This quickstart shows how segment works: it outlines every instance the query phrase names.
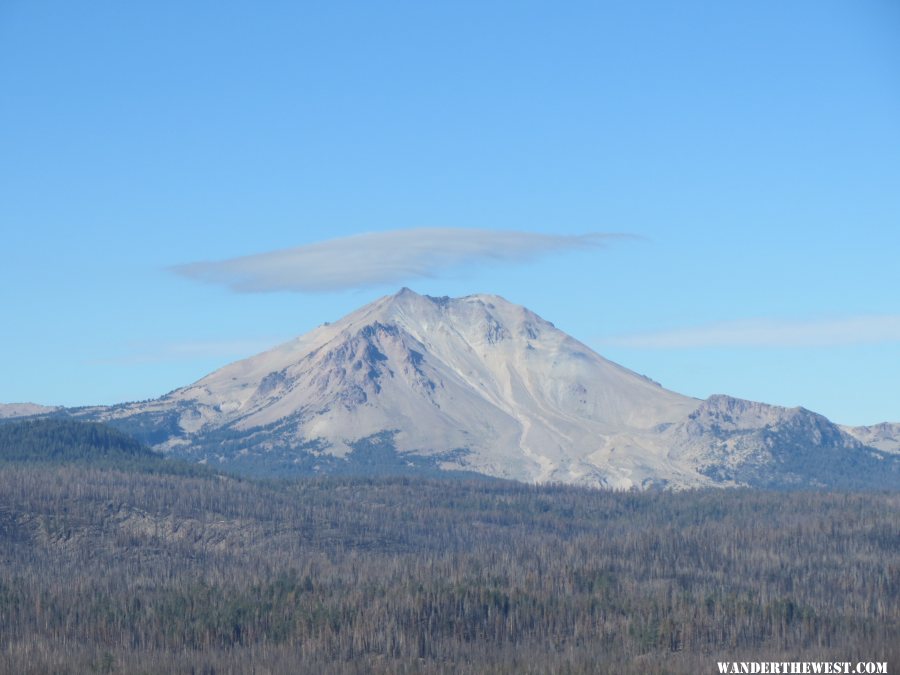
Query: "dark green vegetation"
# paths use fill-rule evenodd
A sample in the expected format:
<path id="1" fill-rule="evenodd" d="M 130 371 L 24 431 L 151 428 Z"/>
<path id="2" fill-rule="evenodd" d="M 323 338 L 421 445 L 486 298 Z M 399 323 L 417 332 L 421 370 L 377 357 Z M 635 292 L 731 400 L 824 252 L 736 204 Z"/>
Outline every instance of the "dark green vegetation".
<path id="1" fill-rule="evenodd" d="M 900 495 L 720 491 L 636 494 L 487 482 L 393 478 L 325 478 L 265 484 L 219 476 L 184 476 L 69 465 L 13 463 L 0 467 L 0 671 L 20 673 L 444 672 L 449 673 L 715 672 L 715 658 L 784 660 L 900 661 Z"/>
<path id="2" fill-rule="evenodd" d="M 28 420 L 13 420 L 0 423 L 0 467 L 7 463 L 46 464 L 78 464 L 145 472 L 157 472 L 177 474 L 203 475 L 208 473 L 203 467 L 178 460 L 170 460 L 120 431 L 105 425 L 62 418 L 43 418 Z"/>
<path id="3" fill-rule="evenodd" d="M 152 451 L 131 437 L 101 424 L 61 419 L 48 418 L 22 421 L 12 421 L 0 424 L 0 461 L 83 461 L 87 462 L 106 461 L 112 463 L 135 460 L 162 459 L 161 455 Z"/>

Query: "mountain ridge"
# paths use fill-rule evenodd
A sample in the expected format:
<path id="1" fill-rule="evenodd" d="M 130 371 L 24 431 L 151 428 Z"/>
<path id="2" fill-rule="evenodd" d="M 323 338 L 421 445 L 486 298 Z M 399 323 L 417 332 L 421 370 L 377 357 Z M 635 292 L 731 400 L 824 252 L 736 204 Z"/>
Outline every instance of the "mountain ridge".
<path id="1" fill-rule="evenodd" d="M 122 427 L 154 447 L 196 461 L 272 468 L 273 472 L 329 472 L 345 463 L 394 451 L 397 463 L 438 471 L 461 471 L 531 482 L 562 482 L 622 488 L 658 486 L 686 487 L 746 485 L 831 487 L 864 481 L 855 474 L 874 474 L 874 484 L 895 486 L 900 455 L 889 451 L 896 435 L 891 425 L 866 432 L 842 427 L 801 408 L 782 408 L 721 395 L 701 401 L 668 390 L 654 381 L 610 361 L 528 309 L 495 295 L 479 294 L 456 298 L 424 296 L 405 288 L 272 349 L 228 365 L 152 401 L 68 412 Z M 820 466 L 826 456 L 836 469 Z"/>

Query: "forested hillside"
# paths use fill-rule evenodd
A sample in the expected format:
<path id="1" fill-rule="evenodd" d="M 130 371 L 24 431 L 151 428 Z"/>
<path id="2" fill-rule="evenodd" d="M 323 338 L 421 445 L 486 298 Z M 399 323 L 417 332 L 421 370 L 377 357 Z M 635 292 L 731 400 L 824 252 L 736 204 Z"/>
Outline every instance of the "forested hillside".
<path id="1" fill-rule="evenodd" d="M 125 433 L 102 424 L 61 418 L 0 421 L 0 467 L 7 463 L 74 464 L 123 469 L 133 471 L 191 474 L 197 475 L 207 473 L 202 467 L 179 460 L 171 460 L 152 450 Z"/>
<path id="2" fill-rule="evenodd" d="M 197 477 L 138 473 L 83 467 L 15 464 L 0 471 L 0 671 L 22 673 L 142 672 L 477 673 L 714 672 L 716 658 L 900 661 L 900 496 L 892 494 L 773 493 L 743 490 L 671 493 L 618 493 L 568 487 L 534 487 L 509 483 L 411 479 L 324 479 L 265 484 L 217 476 Z"/>

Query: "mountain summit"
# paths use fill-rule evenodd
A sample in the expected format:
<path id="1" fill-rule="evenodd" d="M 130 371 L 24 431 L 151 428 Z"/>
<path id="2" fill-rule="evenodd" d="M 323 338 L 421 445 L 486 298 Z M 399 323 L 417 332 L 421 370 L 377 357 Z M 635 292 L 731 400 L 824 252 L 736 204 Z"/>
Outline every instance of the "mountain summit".
<path id="1" fill-rule="evenodd" d="M 851 457 L 864 470 L 869 462 L 894 462 L 895 454 L 872 449 L 822 418 L 797 422 L 798 409 L 786 409 L 719 396 L 704 402 L 663 389 L 655 382 L 607 360 L 529 310 L 491 294 L 456 298 L 423 296 L 405 288 L 274 349 L 224 367 L 194 383 L 154 401 L 79 411 L 79 415 L 104 420 L 126 429 L 158 448 L 203 461 L 216 461 L 251 470 L 340 471 L 360 461 L 373 471 L 383 467 L 462 471 L 533 482 L 554 481 L 618 487 L 657 485 L 682 486 L 752 484 L 783 462 L 777 446 L 790 436 L 790 446 L 827 448 L 838 457 Z M 765 484 L 804 483 L 803 467 L 787 461 L 790 476 L 772 479 Z M 815 484 L 828 484 L 828 472 L 818 471 Z"/>

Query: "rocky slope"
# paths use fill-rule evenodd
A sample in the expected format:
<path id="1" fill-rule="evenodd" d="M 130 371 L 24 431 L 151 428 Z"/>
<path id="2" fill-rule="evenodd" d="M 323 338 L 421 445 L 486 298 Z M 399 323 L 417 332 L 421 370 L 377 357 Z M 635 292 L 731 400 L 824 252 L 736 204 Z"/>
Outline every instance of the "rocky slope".
<path id="1" fill-rule="evenodd" d="M 841 429 L 862 443 L 886 452 L 900 454 L 900 423 L 886 423 L 875 424 L 877 425 L 852 427 L 842 425 Z"/>
<path id="2" fill-rule="evenodd" d="M 687 461 L 718 484 L 750 485 L 773 488 L 818 487 L 837 488 L 900 488 L 900 463 L 895 455 L 865 444 L 822 416 L 803 408 L 785 408 L 718 395 L 709 398 L 671 430 L 669 437 L 672 457 Z"/>

